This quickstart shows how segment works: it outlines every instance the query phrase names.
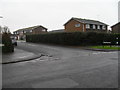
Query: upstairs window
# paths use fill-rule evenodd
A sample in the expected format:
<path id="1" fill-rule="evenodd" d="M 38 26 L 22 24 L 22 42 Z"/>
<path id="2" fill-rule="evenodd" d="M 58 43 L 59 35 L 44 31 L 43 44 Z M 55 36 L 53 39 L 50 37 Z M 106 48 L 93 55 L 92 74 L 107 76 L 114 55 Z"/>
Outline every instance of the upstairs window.
<path id="1" fill-rule="evenodd" d="M 23 32 L 26 33 L 26 31 Z"/>
<path id="2" fill-rule="evenodd" d="M 94 30 L 96 28 L 94 24 L 93 27 Z"/>
<path id="3" fill-rule="evenodd" d="M 80 27 L 80 24 L 75 24 L 75 27 Z"/>
<path id="4" fill-rule="evenodd" d="M 102 27 L 103 30 L 106 30 L 106 26 L 104 24 Z"/>
<path id="5" fill-rule="evenodd" d="M 32 32 L 32 30 L 29 31 Z"/>
<path id="6" fill-rule="evenodd" d="M 100 26 L 101 31 L 103 26 L 101 25 L 100 25 Z"/>
<path id="7" fill-rule="evenodd" d="M 23 33 L 23 31 L 19 32 L 22 33 Z"/>
<path id="8" fill-rule="evenodd" d="M 86 24 L 86 28 L 90 28 L 90 25 L 88 24 Z"/>
<path id="9" fill-rule="evenodd" d="M 100 25 L 98 25 L 97 29 L 100 29 Z"/>
<path id="10" fill-rule="evenodd" d="M 90 29 L 93 29 L 93 24 L 90 24 Z"/>
<path id="11" fill-rule="evenodd" d="M 42 29 L 42 31 L 47 31 L 44 29 Z"/>

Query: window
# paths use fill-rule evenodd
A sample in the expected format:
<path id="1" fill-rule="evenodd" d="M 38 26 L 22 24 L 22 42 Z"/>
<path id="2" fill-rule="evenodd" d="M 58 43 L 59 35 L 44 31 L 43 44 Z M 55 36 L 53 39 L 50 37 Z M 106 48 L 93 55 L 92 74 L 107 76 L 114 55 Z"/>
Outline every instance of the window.
<path id="1" fill-rule="evenodd" d="M 23 32 L 26 33 L 26 31 Z"/>
<path id="2" fill-rule="evenodd" d="M 95 25 L 93 25 L 93 29 L 95 29 Z"/>
<path id="3" fill-rule="evenodd" d="M 93 29 L 93 24 L 90 24 L 90 29 Z"/>
<path id="4" fill-rule="evenodd" d="M 102 25 L 100 25 L 100 29 L 102 30 Z"/>
<path id="5" fill-rule="evenodd" d="M 98 25 L 98 29 L 100 29 L 100 25 Z"/>
<path id="6" fill-rule="evenodd" d="M 29 31 L 32 32 L 32 30 Z"/>
<path id="7" fill-rule="evenodd" d="M 19 32 L 22 33 L 23 33 L 23 31 Z"/>
<path id="8" fill-rule="evenodd" d="M 106 28 L 106 26 L 104 24 L 102 28 L 104 31 Z"/>
<path id="9" fill-rule="evenodd" d="M 75 27 L 80 27 L 80 24 L 75 24 Z"/>
<path id="10" fill-rule="evenodd" d="M 90 25 L 88 24 L 86 24 L 86 28 L 90 28 Z"/>
<path id="11" fill-rule="evenodd" d="M 44 29 L 42 29 L 42 31 L 47 31 Z"/>

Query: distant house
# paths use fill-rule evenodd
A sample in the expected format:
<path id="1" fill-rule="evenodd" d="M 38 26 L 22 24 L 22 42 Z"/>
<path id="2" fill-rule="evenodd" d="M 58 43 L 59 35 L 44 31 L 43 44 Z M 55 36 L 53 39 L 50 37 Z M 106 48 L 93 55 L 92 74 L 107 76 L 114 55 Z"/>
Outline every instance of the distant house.
<path id="1" fill-rule="evenodd" d="M 48 31 L 51 33 L 56 33 L 65 32 L 65 30 L 63 29 L 60 29 L 56 30 Z"/>
<path id="2" fill-rule="evenodd" d="M 36 26 L 20 29 L 13 32 L 14 34 L 15 35 L 16 35 L 18 39 L 25 39 L 26 35 L 31 34 L 37 34 L 46 33 L 47 32 L 47 28 L 44 27 L 40 25 Z"/>
<path id="3" fill-rule="evenodd" d="M 69 32 L 70 30 L 70 32 L 74 31 L 78 31 L 85 32 L 89 31 L 92 32 L 90 31 L 101 32 L 107 32 L 108 28 L 108 25 L 99 21 L 86 19 L 76 18 L 71 18 L 69 21 L 64 24 L 65 31 Z"/>
<path id="4" fill-rule="evenodd" d="M 111 27 L 112 29 L 112 33 L 120 33 L 120 22 L 116 24 Z"/>

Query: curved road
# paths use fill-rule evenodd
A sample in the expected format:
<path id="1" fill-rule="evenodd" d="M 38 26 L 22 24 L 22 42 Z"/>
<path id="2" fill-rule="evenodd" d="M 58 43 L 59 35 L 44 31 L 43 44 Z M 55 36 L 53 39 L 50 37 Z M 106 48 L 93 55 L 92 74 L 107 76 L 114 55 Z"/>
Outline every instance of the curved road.
<path id="1" fill-rule="evenodd" d="M 14 87 L 20 88 L 18 87 L 27 88 L 117 88 L 118 86 L 118 53 L 117 51 L 111 52 L 103 52 L 95 51 L 85 50 L 78 48 L 67 47 L 50 45 L 38 44 L 29 43 L 23 42 L 18 42 L 18 46 L 15 48 L 17 48 L 31 52 L 36 54 L 40 54 L 41 53 L 46 55 L 38 59 L 32 61 L 17 63 L 15 64 L 3 65 L 3 87 L 16 88 Z"/>

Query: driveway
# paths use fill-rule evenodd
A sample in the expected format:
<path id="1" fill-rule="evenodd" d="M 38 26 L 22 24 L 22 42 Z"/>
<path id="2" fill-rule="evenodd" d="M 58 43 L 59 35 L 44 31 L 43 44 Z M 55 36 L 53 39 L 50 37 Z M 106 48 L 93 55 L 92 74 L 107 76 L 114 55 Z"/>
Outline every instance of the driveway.
<path id="1" fill-rule="evenodd" d="M 84 50 L 82 49 L 59 46 L 40 44 L 36 44 L 23 42 L 19 42 L 17 48 L 23 50 L 34 53 L 35 54 L 44 54 L 44 56 L 40 58 L 30 61 L 17 63 L 11 64 L 3 65 L 3 87 L 16 88 L 117 88 L 118 86 L 118 53 L 117 51 L 111 52 L 104 52 L 96 51 Z"/>

